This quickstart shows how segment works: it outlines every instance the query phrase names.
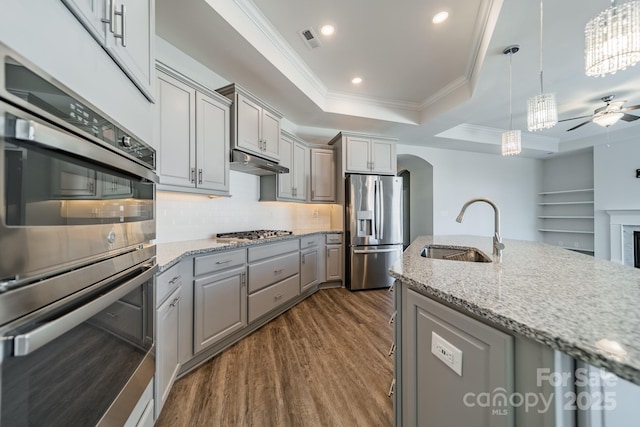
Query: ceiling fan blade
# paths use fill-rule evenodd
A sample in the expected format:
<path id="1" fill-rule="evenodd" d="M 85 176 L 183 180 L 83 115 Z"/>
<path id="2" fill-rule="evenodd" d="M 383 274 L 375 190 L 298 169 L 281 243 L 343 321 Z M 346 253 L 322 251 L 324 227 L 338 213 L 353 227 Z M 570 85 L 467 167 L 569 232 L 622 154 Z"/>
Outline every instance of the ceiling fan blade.
<path id="1" fill-rule="evenodd" d="M 592 117 L 592 115 L 584 115 L 586 116 L 581 116 L 565 119 L 560 120 L 557 122 L 563 122 L 573 120 L 585 118 Z"/>
<path id="2" fill-rule="evenodd" d="M 620 119 L 629 122 L 634 121 L 640 119 L 640 116 L 637 116 L 628 114 L 624 114 Z"/>
<path id="3" fill-rule="evenodd" d="M 567 129 L 567 131 L 571 131 L 576 129 L 589 123 L 591 123 L 592 120 L 588 120 L 584 122 L 583 122 L 580 124 L 569 129 Z"/>
<path id="4" fill-rule="evenodd" d="M 629 111 L 633 110 L 640 109 L 640 104 L 638 105 L 637 105 L 626 107 L 621 109 L 621 111 Z"/>

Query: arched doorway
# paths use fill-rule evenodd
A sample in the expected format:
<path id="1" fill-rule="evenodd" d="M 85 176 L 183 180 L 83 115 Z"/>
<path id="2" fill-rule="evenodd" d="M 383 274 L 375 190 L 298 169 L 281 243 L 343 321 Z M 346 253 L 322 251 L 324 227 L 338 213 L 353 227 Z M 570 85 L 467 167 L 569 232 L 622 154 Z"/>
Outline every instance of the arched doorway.
<path id="1" fill-rule="evenodd" d="M 402 154 L 397 156 L 397 162 L 398 176 L 403 177 L 403 208 L 407 211 L 403 212 L 404 240 L 405 245 L 410 244 L 417 236 L 424 235 L 433 235 L 433 166 L 423 159 L 414 155 Z"/>

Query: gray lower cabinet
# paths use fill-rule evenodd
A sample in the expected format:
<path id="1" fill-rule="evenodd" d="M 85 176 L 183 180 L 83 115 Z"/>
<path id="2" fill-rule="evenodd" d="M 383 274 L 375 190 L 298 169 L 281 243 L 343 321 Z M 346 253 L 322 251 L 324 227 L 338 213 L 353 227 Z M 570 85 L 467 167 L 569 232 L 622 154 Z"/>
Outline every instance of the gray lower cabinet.
<path id="1" fill-rule="evenodd" d="M 156 403 L 155 418 L 157 419 L 168 396 L 172 385 L 177 375 L 180 366 L 179 357 L 179 345 L 178 336 L 181 288 L 177 287 L 171 294 L 157 309 L 156 316 L 158 334 L 156 338 L 156 373 L 155 377 L 156 385 Z"/>
<path id="2" fill-rule="evenodd" d="M 248 253 L 249 264 L 248 269 L 249 276 L 248 281 L 249 292 L 248 303 L 248 318 L 250 323 L 277 309 L 300 294 L 300 258 L 299 239 L 294 239 L 281 242 L 249 248 Z"/>
<path id="3" fill-rule="evenodd" d="M 402 328 L 402 365 L 403 426 L 437 427 L 446 425 L 457 426 L 514 426 L 514 413 L 505 405 L 503 413 L 483 404 L 483 396 L 494 396 L 499 390 L 507 399 L 514 391 L 513 337 L 470 318 L 411 290 L 407 290 L 403 296 L 406 302 Z"/>
<path id="4" fill-rule="evenodd" d="M 325 251 L 326 256 L 325 263 L 325 281 L 328 282 L 343 281 L 343 268 L 344 262 L 343 247 L 342 243 L 343 239 L 343 235 L 339 233 L 334 233 L 325 235 L 325 244 L 326 242 Z"/>
<path id="5" fill-rule="evenodd" d="M 417 292 L 396 280 L 394 301 L 397 312 L 394 335 L 396 350 L 394 354 L 395 394 L 395 426 L 463 426 L 576 427 L 576 410 L 567 409 L 576 393 L 573 380 L 555 381 L 559 378 L 572 378 L 575 363 L 571 357 L 528 338 L 504 332 Z"/>
<path id="6" fill-rule="evenodd" d="M 300 285 L 301 293 L 324 281 L 324 275 L 320 268 L 323 266 L 323 245 L 322 236 L 315 235 L 313 236 L 307 236 L 300 239 Z"/>
<path id="7" fill-rule="evenodd" d="M 194 354 L 200 352 L 221 339 L 246 326 L 247 322 L 247 300 L 246 271 L 244 266 L 200 278 L 194 280 Z"/>
<path id="8" fill-rule="evenodd" d="M 181 365 L 179 327 L 180 329 L 182 311 L 186 300 L 182 298 L 182 289 L 190 283 L 184 273 L 185 263 L 178 263 L 162 273 L 156 279 L 155 305 L 156 309 L 156 357 L 155 386 L 155 405 L 154 418 L 158 417 L 169 393 Z"/>

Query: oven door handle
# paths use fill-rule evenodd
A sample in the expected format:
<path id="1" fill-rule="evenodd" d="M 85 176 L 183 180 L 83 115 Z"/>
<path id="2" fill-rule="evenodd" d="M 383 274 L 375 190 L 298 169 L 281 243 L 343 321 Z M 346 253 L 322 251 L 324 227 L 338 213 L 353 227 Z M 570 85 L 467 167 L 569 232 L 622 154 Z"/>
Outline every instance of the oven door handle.
<path id="1" fill-rule="evenodd" d="M 146 281 L 153 277 L 158 267 L 155 266 L 146 270 L 139 275 L 106 294 L 73 311 L 24 334 L 18 335 L 14 337 L 14 356 L 26 356 L 72 329 L 105 309 Z"/>

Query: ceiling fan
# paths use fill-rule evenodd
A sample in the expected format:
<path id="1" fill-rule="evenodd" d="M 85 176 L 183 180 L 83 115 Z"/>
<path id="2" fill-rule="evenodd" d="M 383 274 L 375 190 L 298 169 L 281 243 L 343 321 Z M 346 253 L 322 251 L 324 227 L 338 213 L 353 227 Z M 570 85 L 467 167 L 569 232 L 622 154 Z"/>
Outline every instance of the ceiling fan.
<path id="1" fill-rule="evenodd" d="M 567 131 L 571 131 L 591 122 L 595 123 L 603 127 L 608 127 L 614 124 L 621 119 L 628 122 L 640 119 L 640 116 L 631 115 L 626 113 L 628 111 L 640 109 L 640 105 L 636 105 L 628 107 L 622 107 L 626 101 L 613 101 L 615 95 L 609 95 L 601 98 L 606 105 L 597 109 L 595 109 L 593 115 L 588 115 L 559 120 L 561 122 L 585 118 L 589 118 L 589 119 L 567 130 Z"/>

